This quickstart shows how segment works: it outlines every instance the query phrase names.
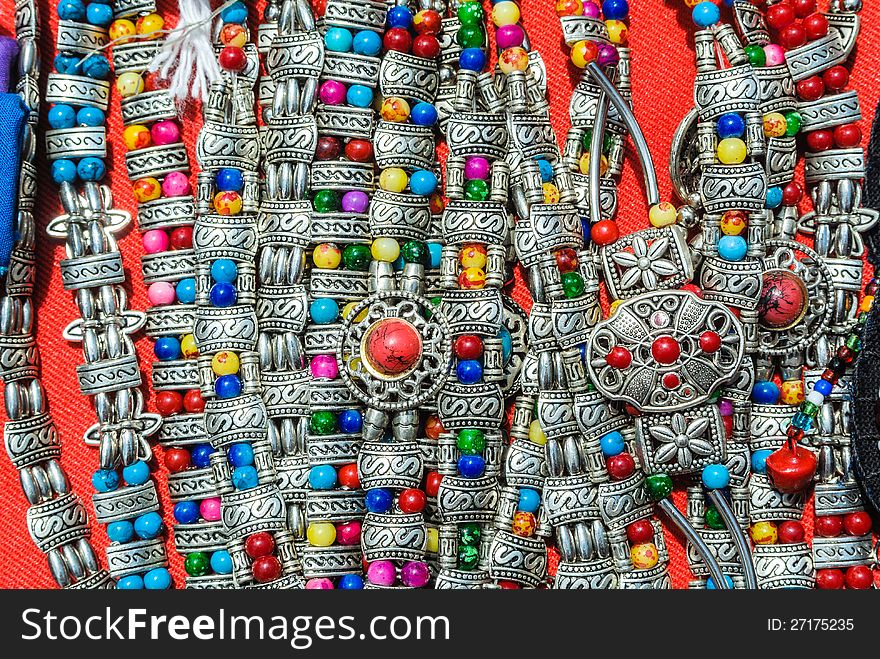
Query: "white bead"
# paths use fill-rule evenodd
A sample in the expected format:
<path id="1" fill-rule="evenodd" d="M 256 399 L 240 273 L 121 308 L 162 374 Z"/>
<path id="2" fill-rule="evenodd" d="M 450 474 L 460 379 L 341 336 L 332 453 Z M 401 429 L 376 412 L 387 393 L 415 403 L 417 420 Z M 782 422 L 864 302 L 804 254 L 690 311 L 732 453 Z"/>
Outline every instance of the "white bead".
<path id="1" fill-rule="evenodd" d="M 821 406 L 824 402 L 824 396 L 819 392 L 814 389 L 807 395 L 806 399 L 807 401 L 816 405 Z"/>

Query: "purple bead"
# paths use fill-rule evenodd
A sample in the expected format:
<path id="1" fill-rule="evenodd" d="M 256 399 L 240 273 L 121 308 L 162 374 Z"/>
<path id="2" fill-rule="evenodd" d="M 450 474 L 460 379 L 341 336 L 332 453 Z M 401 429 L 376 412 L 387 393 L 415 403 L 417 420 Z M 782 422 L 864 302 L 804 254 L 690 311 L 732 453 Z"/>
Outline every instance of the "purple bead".
<path id="1" fill-rule="evenodd" d="M 613 46 L 606 44 L 598 44 L 598 56 L 597 61 L 600 66 L 610 66 L 618 63 L 619 59 L 619 55 L 617 51 Z"/>
<path id="2" fill-rule="evenodd" d="M 396 569 L 392 561 L 385 560 L 378 560 L 371 563 L 368 568 L 367 573 L 368 580 L 375 585 L 386 586 L 390 586 L 394 584 L 396 579 Z"/>
<path id="3" fill-rule="evenodd" d="M 345 85 L 335 80 L 327 80 L 322 85 L 320 89 L 320 100 L 327 105 L 339 105 L 345 100 L 347 91 Z"/>
<path id="4" fill-rule="evenodd" d="M 587 1 L 583 3 L 583 16 L 591 18 L 598 18 L 600 15 L 600 10 L 599 6 L 595 3 L 591 1 Z"/>
<path id="5" fill-rule="evenodd" d="M 490 170 L 490 166 L 487 159 L 480 157 L 470 157 L 465 164 L 465 175 L 466 179 L 471 180 L 477 179 L 484 180 L 488 178 Z"/>
<path id="6" fill-rule="evenodd" d="M 401 570 L 401 579 L 404 585 L 414 588 L 421 588 L 428 584 L 430 577 L 430 572 L 426 563 L 420 562 L 407 562 Z"/>
<path id="7" fill-rule="evenodd" d="M 524 41 L 524 31 L 517 23 L 503 26 L 497 28 L 496 33 L 496 41 L 498 48 L 503 49 L 514 47 L 518 47 L 522 45 Z"/>
<path id="8" fill-rule="evenodd" d="M 353 213 L 364 213 L 367 211 L 369 203 L 369 198 L 367 194 L 361 191 L 349 191 L 343 195 L 341 203 L 343 211 Z"/>
<path id="9" fill-rule="evenodd" d="M 734 410 L 733 405 L 731 401 L 726 399 L 722 399 L 719 403 L 719 411 L 722 416 L 729 416 L 733 415 Z"/>

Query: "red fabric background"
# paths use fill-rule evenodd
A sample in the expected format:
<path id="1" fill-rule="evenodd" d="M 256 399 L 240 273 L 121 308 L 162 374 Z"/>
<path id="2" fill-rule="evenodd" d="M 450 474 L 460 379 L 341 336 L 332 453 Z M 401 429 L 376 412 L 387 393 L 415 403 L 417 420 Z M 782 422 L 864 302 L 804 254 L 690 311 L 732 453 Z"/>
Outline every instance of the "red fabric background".
<path id="1" fill-rule="evenodd" d="M 63 463 L 75 491 L 88 502 L 93 490 L 89 479 L 97 464 L 97 450 L 84 446 L 82 434 L 96 418 L 89 402 L 78 393 L 74 367 L 82 361 L 80 347 L 62 340 L 60 331 L 77 315 L 71 296 L 62 289 L 57 266 L 64 247 L 44 235 L 47 222 L 61 212 L 56 192 L 43 162 L 37 213 L 39 236 L 36 304 L 38 311 L 38 342 L 42 352 L 44 385 L 63 442 Z M 635 112 L 647 137 L 656 164 L 663 199 L 671 199 L 671 187 L 665 167 L 672 134 L 681 118 L 692 105 L 693 59 L 690 13 L 682 0 L 631 0 L 630 42 L 633 52 L 633 100 Z M 26 503 L 15 472 L 5 455 L 0 460 L 0 490 L 4 507 L 0 513 L 0 588 L 29 588 L 54 587 L 45 560 L 30 540 L 25 522 Z M 570 65 L 552 0 L 520 0 L 524 23 L 534 48 L 541 52 L 547 67 L 553 126 L 561 143 L 569 126 L 568 101 L 579 72 Z M 866 2 L 859 51 L 855 57 L 851 85 L 860 92 L 866 143 L 877 100 L 875 90 L 880 79 L 880 7 Z M 637 163 L 630 148 L 621 186 L 618 222 L 623 233 L 647 227 L 647 212 Z M 109 114 L 109 141 L 113 145 L 111 179 L 116 206 L 135 212 L 136 208 L 125 171 L 118 96 L 114 93 Z M 141 244 L 137 231 L 130 228 L 126 234 L 117 237 L 129 275 L 130 308 L 145 309 L 147 302 L 140 269 Z M 44 72 L 51 71 L 57 20 L 54 0 L 37 0 L 43 18 L 42 51 Z M 675 588 L 685 588 L 690 577 L 680 537 L 668 530 L 671 572 Z M 170 533 L 166 540 L 175 583 L 182 587 L 184 572 Z M 13 34 L 13 0 L 3 0 L 0 15 L 0 32 Z M 166 523 L 172 524 L 170 503 L 167 496 L 165 467 L 156 472 Z M 173 0 L 159 0 L 167 26 L 175 23 L 176 4 Z M 92 539 L 102 559 L 107 540 L 103 529 L 94 524 Z M 151 342 L 141 336 L 137 347 L 144 366 L 152 360 Z M 198 126 L 198 121 L 184 121 L 184 134 L 190 146 Z M 522 301 L 528 296 L 520 279 L 513 296 Z M 804 516 L 809 535 L 812 531 L 812 506 Z M 684 507 L 684 492 L 675 493 L 677 505 Z M 199 116 L 190 108 L 187 119 Z M 155 451 L 161 461 L 161 448 Z"/>

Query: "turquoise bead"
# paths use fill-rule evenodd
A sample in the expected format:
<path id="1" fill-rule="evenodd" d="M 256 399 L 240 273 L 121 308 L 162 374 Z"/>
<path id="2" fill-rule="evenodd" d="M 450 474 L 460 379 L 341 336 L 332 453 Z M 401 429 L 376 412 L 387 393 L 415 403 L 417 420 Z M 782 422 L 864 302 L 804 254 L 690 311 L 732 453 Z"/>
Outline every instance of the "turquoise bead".
<path id="1" fill-rule="evenodd" d="M 705 487 L 711 490 L 723 489 L 729 485 L 730 481 L 730 473 L 726 466 L 719 464 L 712 464 L 705 467 L 702 472 L 702 481 Z"/>
<path id="2" fill-rule="evenodd" d="M 324 37 L 324 43 L 327 50 L 334 52 L 348 52 L 352 49 L 353 41 L 353 35 L 349 30 L 339 27 L 328 29 Z"/>
<path id="3" fill-rule="evenodd" d="M 427 245 L 429 253 L 430 262 L 429 267 L 432 269 L 436 269 L 440 268 L 442 257 L 442 244 L 433 242 L 428 242 Z"/>
<path id="4" fill-rule="evenodd" d="M 155 568 L 155 569 L 148 571 L 143 577 L 144 588 L 151 590 L 165 590 L 170 588 L 171 584 L 171 577 L 169 571 L 165 568 Z"/>
<path id="5" fill-rule="evenodd" d="M 227 550 L 217 550 L 211 556 L 210 563 L 213 571 L 218 574 L 231 574 L 233 567 L 231 557 Z"/>
<path id="6" fill-rule="evenodd" d="M 244 466 L 233 469 L 232 478 L 233 485 L 236 489 L 241 490 L 249 489 L 257 486 L 259 482 L 259 478 L 256 469 L 252 466 Z"/>
<path id="7" fill-rule="evenodd" d="M 116 584 L 117 589 L 122 590 L 143 590 L 145 586 L 143 578 L 139 575 L 129 575 L 119 579 Z"/>
<path id="8" fill-rule="evenodd" d="M 534 489 L 526 488 L 521 488 L 519 491 L 518 510 L 523 512 L 536 513 L 540 505 L 541 501 L 540 493 Z"/>
<path id="9" fill-rule="evenodd" d="M 512 338 L 510 332 L 505 326 L 501 326 L 499 332 L 499 336 L 502 346 L 502 354 L 503 362 L 507 365 L 512 355 Z"/>
<path id="10" fill-rule="evenodd" d="M 122 544 L 128 542 L 134 538 L 134 528 L 131 522 L 126 520 L 122 520 L 108 524 L 107 529 L 107 534 L 110 541 Z"/>
<path id="11" fill-rule="evenodd" d="M 239 1 L 234 3 L 222 11 L 220 15 L 222 22 L 226 24 L 231 23 L 242 24 L 246 23 L 248 16 L 248 11 L 244 2 Z"/>
<path id="12" fill-rule="evenodd" d="M 119 476 L 115 471 L 109 470 L 97 470 L 92 477 L 92 483 L 95 489 L 99 492 L 108 492 L 116 490 L 119 485 Z"/>
<path id="13" fill-rule="evenodd" d="M 162 527 L 162 517 L 156 512 L 149 512 L 137 518 L 134 523 L 134 530 L 138 537 L 145 540 L 155 538 L 161 533 Z"/>
<path id="14" fill-rule="evenodd" d="M 150 471 L 146 462 L 142 461 L 139 461 L 127 466 L 123 470 L 123 478 L 128 485 L 140 485 L 144 483 L 149 479 Z"/>
<path id="15" fill-rule="evenodd" d="M 310 469 L 308 477 L 309 483 L 314 490 L 330 490 L 336 485 L 337 479 L 337 471 L 330 465 L 316 465 Z"/>
<path id="16" fill-rule="evenodd" d="M 752 471 L 759 474 L 766 474 L 766 464 L 768 459 L 772 452 L 769 450 L 759 450 L 752 454 L 751 459 L 751 463 Z"/>
<path id="17" fill-rule="evenodd" d="M 601 437 L 600 442 L 600 447 L 603 453 L 607 457 L 618 455 L 624 451 L 625 447 L 625 442 L 621 433 L 617 431 L 612 431 Z"/>
<path id="18" fill-rule="evenodd" d="M 337 302 L 331 298 L 317 298 L 310 303 L 310 316 L 315 323 L 320 325 L 333 323 L 338 319 L 340 310 Z"/>
<path id="19" fill-rule="evenodd" d="M 745 257 L 747 250 L 747 244 L 744 238 L 740 236 L 733 236 L 725 235 L 718 241 L 717 245 L 719 256 L 725 260 L 735 262 L 740 261 Z"/>

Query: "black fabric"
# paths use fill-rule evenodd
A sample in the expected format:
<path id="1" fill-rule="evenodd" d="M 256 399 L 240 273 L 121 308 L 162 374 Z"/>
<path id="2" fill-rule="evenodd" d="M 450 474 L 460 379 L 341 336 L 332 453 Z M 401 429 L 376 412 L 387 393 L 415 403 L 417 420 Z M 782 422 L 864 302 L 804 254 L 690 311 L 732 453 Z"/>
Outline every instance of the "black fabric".
<path id="1" fill-rule="evenodd" d="M 872 127 L 870 140 L 867 152 L 866 176 L 863 193 L 863 205 L 876 210 L 880 210 L 880 120 L 880 113 L 875 118 Z M 878 269 L 878 259 L 880 259 L 880 226 L 875 226 L 865 235 L 865 239 L 868 252 L 867 257 L 869 261 L 874 267 Z"/>
<path id="2" fill-rule="evenodd" d="M 876 410 L 880 409 L 880 342 L 880 307 L 875 307 L 870 316 L 862 338 L 864 346 L 857 361 L 853 377 L 853 450 L 856 475 L 863 489 L 866 499 L 876 513 L 880 512 L 880 427 L 878 427 Z"/>

